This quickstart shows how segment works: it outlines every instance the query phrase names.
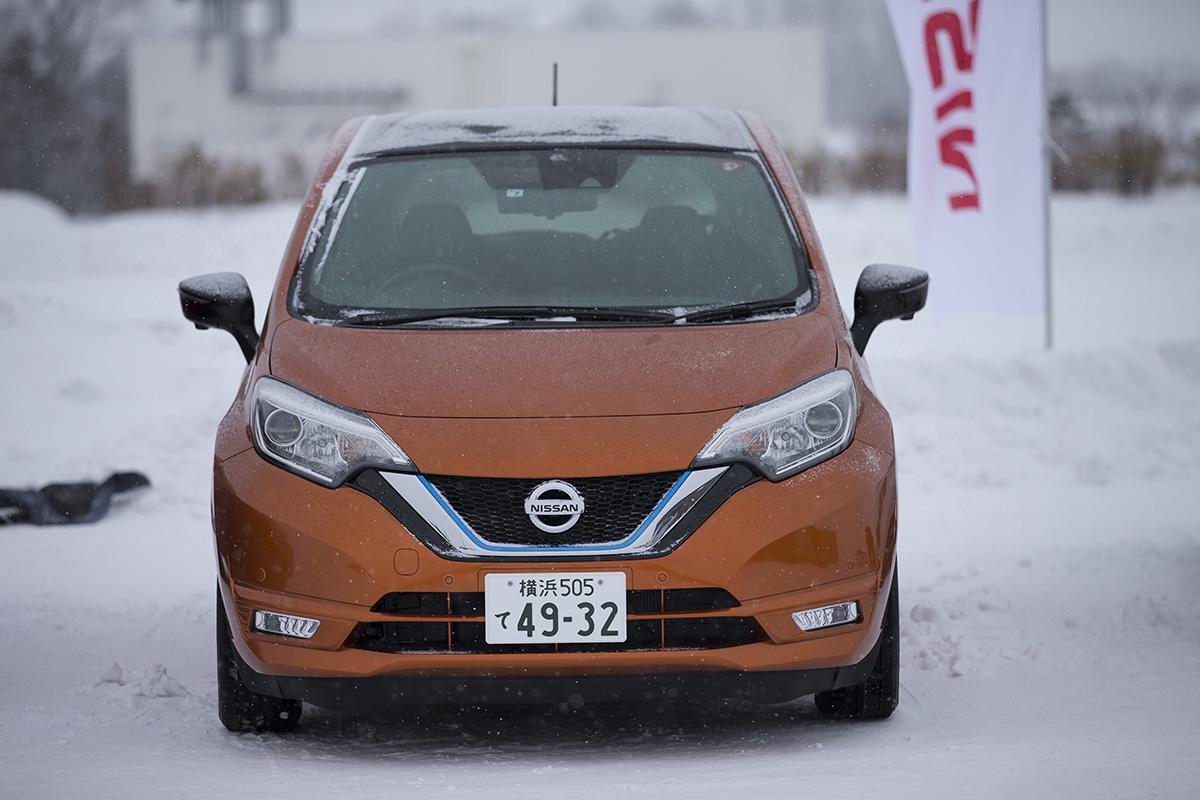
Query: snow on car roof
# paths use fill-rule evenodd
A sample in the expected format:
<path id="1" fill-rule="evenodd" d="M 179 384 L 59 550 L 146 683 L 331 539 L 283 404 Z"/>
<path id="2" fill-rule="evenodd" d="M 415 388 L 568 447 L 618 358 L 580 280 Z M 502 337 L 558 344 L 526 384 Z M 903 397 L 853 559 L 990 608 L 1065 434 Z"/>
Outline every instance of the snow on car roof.
<path id="1" fill-rule="evenodd" d="M 478 149 L 500 146 L 525 145 L 569 145 L 586 144 L 647 145 L 732 150 L 753 150 L 757 147 L 741 118 L 733 112 L 713 109 L 670 107 L 542 107 L 419 112 L 382 115 L 369 118 L 353 146 L 351 157 L 356 158 L 407 151 Z"/>

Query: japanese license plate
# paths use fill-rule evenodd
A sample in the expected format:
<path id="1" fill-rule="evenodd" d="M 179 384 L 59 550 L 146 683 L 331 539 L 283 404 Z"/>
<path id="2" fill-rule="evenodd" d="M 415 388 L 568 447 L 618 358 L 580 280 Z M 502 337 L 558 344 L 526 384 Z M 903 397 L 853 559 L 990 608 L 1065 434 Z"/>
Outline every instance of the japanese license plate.
<path id="1" fill-rule="evenodd" d="M 557 573 L 490 573 L 485 575 L 485 637 L 488 644 L 620 643 L 626 641 L 626 574 L 622 572 Z"/>

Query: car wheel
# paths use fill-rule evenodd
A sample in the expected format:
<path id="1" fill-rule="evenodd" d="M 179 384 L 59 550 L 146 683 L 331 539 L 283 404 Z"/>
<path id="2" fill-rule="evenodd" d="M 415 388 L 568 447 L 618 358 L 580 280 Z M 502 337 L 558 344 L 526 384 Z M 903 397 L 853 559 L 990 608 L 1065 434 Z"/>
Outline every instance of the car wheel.
<path id="1" fill-rule="evenodd" d="M 294 729 L 300 721 L 302 707 L 300 701 L 278 698 L 254 692 L 241 681 L 239 673 L 240 663 L 232 641 L 230 627 L 222 600 L 218 589 L 216 607 L 216 630 L 218 709 L 220 720 L 228 730 L 236 732 L 285 732 Z"/>
<path id="2" fill-rule="evenodd" d="M 897 706 L 899 697 L 899 623 L 898 574 L 894 576 L 886 608 L 879 649 L 875 665 L 866 681 L 860 684 L 817 693 L 814 698 L 820 711 L 827 715 L 845 719 L 883 719 L 889 717 Z"/>

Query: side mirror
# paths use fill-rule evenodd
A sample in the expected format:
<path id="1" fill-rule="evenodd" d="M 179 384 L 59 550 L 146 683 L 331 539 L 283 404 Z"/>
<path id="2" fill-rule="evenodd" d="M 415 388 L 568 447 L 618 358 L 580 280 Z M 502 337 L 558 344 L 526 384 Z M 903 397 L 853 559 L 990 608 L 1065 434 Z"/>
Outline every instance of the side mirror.
<path id="1" fill-rule="evenodd" d="M 855 347 L 860 354 L 864 352 L 873 330 L 882 322 L 897 318 L 906 320 L 910 319 L 925 306 L 929 281 L 929 275 L 921 270 L 899 265 L 874 264 L 865 268 L 859 278 L 854 299 L 854 319 L 850 329 Z"/>
<path id="2" fill-rule="evenodd" d="M 251 293 L 245 278 L 239 273 L 225 272 L 204 274 L 186 279 L 180 283 L 178 289 L 183 315 L 200 330 L 211 328 L 225 330 L 232 334 L 237 341 L 247 362 L 251 360 L 258 344 L 259 336 L 254 324 L 254 307 Z"/>

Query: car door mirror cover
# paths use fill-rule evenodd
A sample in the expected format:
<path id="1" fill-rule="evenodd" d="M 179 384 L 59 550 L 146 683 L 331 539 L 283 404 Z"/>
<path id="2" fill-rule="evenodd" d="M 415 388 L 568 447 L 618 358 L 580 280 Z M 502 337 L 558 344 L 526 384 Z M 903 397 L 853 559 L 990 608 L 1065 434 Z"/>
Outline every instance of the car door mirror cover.
<path id="1" fill-rule="evenodd" d="M 887 264 L 872 264 L 865 268 L 859 278 L 854 297 L 854 319 L 851 332 L 856 350 L 862 355 L 875 328 L 882 322 L 893 319 L 912 319 L 926 304 L 929 281 L 929 274 L 918 269 L 901 265 Z"/>
<path id="2" fill-rule="evenodd" d="M 260 337 L 254 323 L 254 305 L 252 295 L 245 279 L 239 272 L 219 272 L 199 275 L 188 278 L 179 284 L 178 291 L 183 315 L 199 329 L 213 328 L 228 331 L 238 343 L 248 363 L 253 357 Z"/>

